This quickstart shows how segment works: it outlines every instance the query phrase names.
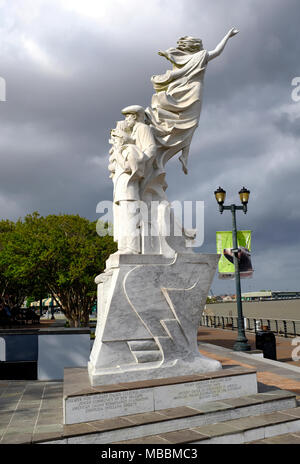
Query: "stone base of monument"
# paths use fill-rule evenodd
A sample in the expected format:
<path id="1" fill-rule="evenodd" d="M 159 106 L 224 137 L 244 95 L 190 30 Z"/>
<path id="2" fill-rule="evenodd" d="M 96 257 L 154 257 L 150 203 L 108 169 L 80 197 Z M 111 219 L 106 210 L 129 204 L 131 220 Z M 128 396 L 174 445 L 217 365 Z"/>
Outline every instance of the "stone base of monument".
<path id="1" fill-rule="evenodd" d="M 67 444 L 163 444 L 168 445 L 190 443 L 246 443 L 287 433 L 296 433 L 300 431 L 300 409 L 297 405 L 295 393 L 270 387 L 266 391 L 257 393 L 256 370 L 238 367 L 225 367 L 222 371 L 212 372 L 207 374 L 91 387 L 86 368 L 65 368 L 64 393 L 64 425 L 62 433 L 42 443 Z"/>
<path id="2" fill-rule="evenodd" d="M 190 375 L 223 369 L 220 362 L 200 354 L 197 343 L 197 331 L 200 319 L 220 256 L 218 254 L 176 253 L 172 258 L 161 255 L 138 255 L 114 254 L 106 261 L 106 271 L 95 278 L 98 288 L 97 318 L 96 338 L 91 352 L 88 368 L 91 386 L 97 386 L 136 381 L 148 380 Z"/>
<path id="3" fill-rule="evenodd" d="M 90 383 L 87 369 L 75 368 L 65 369 L 64 386 L 64 424 L 76 424 L 86 422 L 125 417 L 129 415 L 154 412 L 172 408 L 185 407 L 197 408 L 210 402 L 245 396 L 257 393 L 257 387 L 256 370 L 238 367 L 203 374 L 121 383 L 92 387 Z"/>

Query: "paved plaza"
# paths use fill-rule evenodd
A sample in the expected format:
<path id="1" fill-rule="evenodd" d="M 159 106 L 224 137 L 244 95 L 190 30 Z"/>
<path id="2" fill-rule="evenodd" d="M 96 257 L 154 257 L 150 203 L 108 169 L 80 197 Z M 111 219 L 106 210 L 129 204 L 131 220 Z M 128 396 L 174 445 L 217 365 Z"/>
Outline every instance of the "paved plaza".
<path id="1" fill-rule="evenodd" d="M 63 381 L 43 382 L 39 381 L 1 380 L 0 385 L 0 444 L 35 443 L 60 439 L 71 434 L 70 426 L 63 426 Z M 264 392 L 274 388 L 287 390 L 296 394 L 300 402 L 300 367 L 286 362 L 276 362 L 257 357 L 246 353 L 234 352 L 231 348 L 238 332 L 226 330 L 200 327 L 198 339 L 200 352 L 209 357 L 221 361 L 225 368 L 238 366 L 257 369 L 258 388 L 259 392 Z M 277 350 L 279 357 L 285 357 L 292 340 L 282 338 Z M 281 437 L 282 442 L 286 443 L 289 437 Z M 300 444 L 300 438 L 290 437 L 291 441 L 299 440 Z M 253 342 L 252 337 L 247 335 L 249 342 Z M 72 432 L 76 435 L 76 426 Z M 273 437 L 272 443 L 276 441 Z"/>

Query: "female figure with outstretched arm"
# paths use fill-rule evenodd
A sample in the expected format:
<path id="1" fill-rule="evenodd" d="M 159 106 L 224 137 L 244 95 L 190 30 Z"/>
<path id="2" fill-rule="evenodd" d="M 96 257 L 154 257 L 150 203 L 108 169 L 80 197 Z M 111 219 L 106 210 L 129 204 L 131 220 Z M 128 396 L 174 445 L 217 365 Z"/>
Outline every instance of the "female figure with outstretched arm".
<path id="1" fill-rule="evenodd" d="M 181 37 L 178 41 L 176 48 L 171 48 L 165 51 L 159 51 L 159 55 L 163 56 L 172 63 L 173 68 L 162 75 L 156 75 L 151 78 L 156 93 L 152 97 L 151 106 L 146 109 L 146 113 L 154 130 L 158 146 L 163 147 L 158 163 L 164 166 L 169 159 L 177 153 L 182 151 L 180 159 L 184 171 L 187 175 L 187 163 L 189 148 L 193 134 L 199 122 L 202 103 L 203 81 L 207 63 L 221 54 L 230 38 L 236 35 L 239 31 L 232 27 L 212 52 L 203 49 L 202 40 L 188 36 Z"/>

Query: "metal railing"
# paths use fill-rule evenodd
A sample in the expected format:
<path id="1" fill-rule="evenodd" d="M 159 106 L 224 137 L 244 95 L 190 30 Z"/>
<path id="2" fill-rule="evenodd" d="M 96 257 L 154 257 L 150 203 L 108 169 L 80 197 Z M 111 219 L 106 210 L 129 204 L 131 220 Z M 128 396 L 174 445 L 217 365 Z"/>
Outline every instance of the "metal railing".
<path id="1" fill-rule="evenodd" d="M 295 336 L 300 335 L 300 320 L 279 319 L 263 318 L 253 318 L 245 317 L 244 322 L 245 330 L 254 332 L 255 333 L 259 330 L 264 326 L 268 326 L 268 329 L 279 335 L 281 335 L 287 338 L 289 336 Z M 202 315 L 200 323 L 200 326 L 204 326 L 232 330 L 237 330 L 238 326 L 237 321 L 238 320 L 237 316 L 216 316 Z"/>

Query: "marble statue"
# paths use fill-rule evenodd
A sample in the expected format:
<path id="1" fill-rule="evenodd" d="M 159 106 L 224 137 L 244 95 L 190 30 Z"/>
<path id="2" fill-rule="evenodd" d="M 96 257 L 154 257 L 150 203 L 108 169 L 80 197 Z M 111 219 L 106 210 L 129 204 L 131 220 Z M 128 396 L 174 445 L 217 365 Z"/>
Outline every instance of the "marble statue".
<path id="1" fill-rule="evenodd" d="M 204 75 L 208 62 L 220 55 L 229 39 L 238 33 L 238 29 L 232 28 L 213 51 L 203 50 L 202 40 L 188 36 L 180 37 L 176 47 L 158 53 L 172 63 L 173 68 L 162 75 L 153 76 L 151 80 L 156 93 L 152 96 L 151 106 L 145 110 L 137 104 L 121 110 L 126 119 L 117 123 L 117 127 L 112 132 L 109 170 L 112 174 L 114 185 L 114 219 L 115 239 L 118 243 L 118 253 L 161 253 L 170 255 L 170 249 L 178 252 L 193 235 L 190 231 L 183 230 L 182 241 L 174 240 L 174 233 L 166 237 L 162 232 L 164 228 L 162 223 L 164 215 L 172 215 L 165 192 L 167 188 L 165 165 L 175 154 L 182 152 L 179 157 L 184 173 L 188 173 L 187 165 L 190 146 L 194 132 L 199 123 L 202 101 Z M 164 211 L 158 211 L 156 216 L 149 216 L 151 202 L 158 202 Z M 149 226 L 158 231 L 157 236 L 143 234 L 143 225 L 146 221 L 149 232 Z M 143 217 L 139 213 L 139 201 L 143 202 L 149 217 Z"/>
<path id="2" fill-rule="evenodd" d="M 88 366 L 91 385 L 101 385 L 140 380 L 163 378 L 220 370 L 221 364 L 200 354 L 197 344 L 197 331 L 204 306 L 217 266 L 219 255 L 195 253 L 187 245 L 195 235 L 195 231 L 182 230 L 182 236 L 178 236 L 178 225 L 169 205 L 165 192 L 167 188 L 165 166 L 169 159 L 179 152 L 183 170 L 187 174 L 188 153 L 193 134 L 199 122 L 201 109 L 204 73 L 208 62 L 221 53 L 229 38 L 238 33 L 237 29 L 231 29 L 215 49 L 209 53 L 203 49 L 201 40 L 187 36 L 180 38 L 176 47 L 159 53 L 173 63 L 173 69 L 160 76 L 152 76 L 152 82 L 155 90 L 150 107 L 144 109 L 138 105 L 129 106 L 123 109 L 124 120 L 118 121 L 115 128 L 111 131 L 109 169 L 114 187 L 114 233 L 119 249 L 107 260 L 105 271 L 94 279 L 98 286 L 97 321 L 96 336 Z M 172 218 L 169 234 L 164 231 L 168 216 Z M 154 202 L 157 206 L 154 214 L 148 215 Z M 149 235 L 149 225 L 158 233 Z"/>
<path id="3" fill-rule="evenodd" d="M 158 53 L 172 63 L 173 68 L 162 75 L 153 76 L 151 80 L 156 94 L 153 95 L 151 105 L 147 110 L 147 114 L 154 128 L 158 143 L 163 149 L 163 165 L 179 151 L 183 152 L 179 158 L 182 164 L 183 171 L 187 175 L 187 163 L 190 144 L 195 130 L 199 122 L 202 102 L 203 82 L 207 63 L 221 54 L 229 38 L 237 34 L 238 30 L 232 28 L 213 51 L 207 51 L 203 49 L 202 40 L 188 36 L 181 37 L 178 41 L 176 48 L 171 48 L 165 51 L 161 51 Z"/>
<path id="4" fill-rule="evenodd" d="M 148 166 L 152 165 L 156 152 L 156 145 L 154 137 L 150 127 L 144 123 L 145 116 L 144 109 L 136 104 L 123 109 L 122 112 L 125 116 L 125 120 L 118 122 L 116 128 L 111 131 L 111 137 L 110 141 L 113 146 L 110 152 L 109 169 L 114 185 L 114 193 L 113 197 L 114 209 L 114 237 L 118 244 L 118 252 L 124 254 L 137 254 L 141 252 L 141 241 L 139 232 L 140 214 L 138 213 L 140 196 L 140 185 L 141 181 L 145 176 Z"/>

